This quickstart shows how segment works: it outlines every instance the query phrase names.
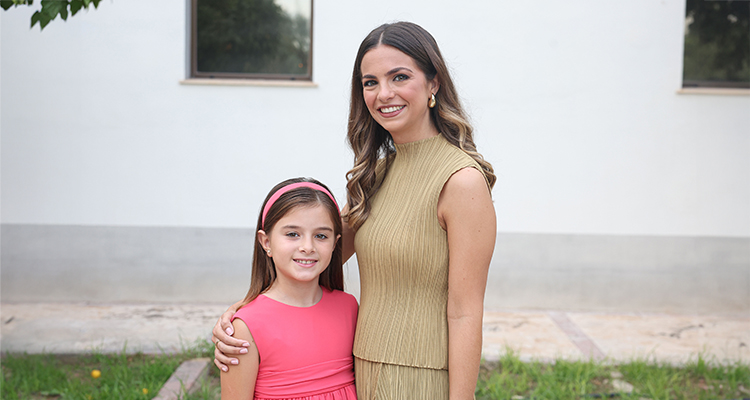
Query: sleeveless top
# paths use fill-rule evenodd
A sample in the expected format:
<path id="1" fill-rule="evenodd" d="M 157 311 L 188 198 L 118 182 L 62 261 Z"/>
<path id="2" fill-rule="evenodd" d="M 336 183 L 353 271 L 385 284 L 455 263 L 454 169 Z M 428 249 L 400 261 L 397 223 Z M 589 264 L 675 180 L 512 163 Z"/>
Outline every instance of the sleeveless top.
<path id="1" fill-rule="evenodd" d="M 248 326 L 259 352 L 260 360 L 254 399 L 300 398 L 351 399 L 355 398 L 352 346 L 357 316 L 357 302 L 353 296 L 339 290 L 329 291 L 323 288 L 323 295 L 320 301 L 311 307 L 299 307 L 291 306 L 261 295 L 237 311 L 232 319 L 239 318 Z"/>
<path id="2" fill-rule="evenodd" d="M 472 167 L 482 171 L 478 163 L 462 150 L 448 142 L 442 135 L 404 144 L 396 144 L 396 154 L 380 187 L 371 200 L 371 214 L 355 234 L 355 246 L 360 273 L 361 290 L 359 315 L 354 345 L 354 356 L 364 360 L 415 367 L 438 369 L 448 369 L 448 335 L 447 312 L 448 284 L 448 252 L 447 233 L 439 224 L 437 209 L 439 196 L 447 180 L 460 169 Z M 382 159 L 378 171 L 383 171 Z"/>

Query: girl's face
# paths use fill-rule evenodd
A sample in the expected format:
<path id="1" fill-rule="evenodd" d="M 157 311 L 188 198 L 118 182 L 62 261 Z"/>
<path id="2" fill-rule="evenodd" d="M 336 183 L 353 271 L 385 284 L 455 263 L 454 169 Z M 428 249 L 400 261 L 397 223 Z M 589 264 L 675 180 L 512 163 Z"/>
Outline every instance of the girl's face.
<path id="1" fill-rule="evenodd" d="M 336 243 L 340 236 L 335 234 L 333 222 L 328 211 L 321 205 L 296 207 L 290 211 L 278 221 L 269 233 L 258 231 L 258 239 L 265 250 L 269 251 L 275 265 L 278 283 L 292 284 L 313 282 L 317 284 L 319 275 L 326 269 L 330 262 Z"/>
<path id="2" fill-rule="evenodd" d="M 397 144 L 433 136 L 436 132 L 430 120 L 428 101 L 433 93 L 437 93 L 439 84 L 436 78 L 428 82 L 425 75 L 410 56 L 391 46 L 381 44 L 367 52 L 362 59 L 361 65 L 363 92 L 364 100 L 371 115 L 380 125 L 390 133 Z"/>

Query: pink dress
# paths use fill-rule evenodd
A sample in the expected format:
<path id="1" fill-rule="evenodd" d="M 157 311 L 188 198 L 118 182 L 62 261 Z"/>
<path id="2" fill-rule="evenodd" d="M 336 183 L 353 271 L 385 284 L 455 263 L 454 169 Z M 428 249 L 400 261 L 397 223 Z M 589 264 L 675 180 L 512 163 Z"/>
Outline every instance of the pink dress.
<path id="1" fill-rule="evenodd" d="M 347 400 L 356 399 L 352 350 L 358 306 L 354 296 L 341 291 L 328 291 L 323 288 L 323 296 L 318 303 L 310 307 L 295 307 L 281 303 L 262 295 L 236 312 L 233 318 L 239 318 L 248 326 L 260 354 L 260 362 L 255 388 L 254 399 L 335 400 Z"/>

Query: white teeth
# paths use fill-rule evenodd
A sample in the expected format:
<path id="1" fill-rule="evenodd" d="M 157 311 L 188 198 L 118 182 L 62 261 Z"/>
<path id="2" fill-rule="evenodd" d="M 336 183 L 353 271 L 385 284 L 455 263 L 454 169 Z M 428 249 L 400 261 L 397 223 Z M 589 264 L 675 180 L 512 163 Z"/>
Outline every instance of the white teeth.
<path id="1" fill-rule="evenodd" d="M 316 261 L 312 260 L 295 260 L 299 263 L 304 264 L 312 264 Z"/>
<path id="2" fill-rule="evenodd" d="M 385 107 L 380 109 L 381 112 L 384 113 L 391 113 L 399 110 L 403 108 L 405 106 L 392 106 L 390 107 Z"/>

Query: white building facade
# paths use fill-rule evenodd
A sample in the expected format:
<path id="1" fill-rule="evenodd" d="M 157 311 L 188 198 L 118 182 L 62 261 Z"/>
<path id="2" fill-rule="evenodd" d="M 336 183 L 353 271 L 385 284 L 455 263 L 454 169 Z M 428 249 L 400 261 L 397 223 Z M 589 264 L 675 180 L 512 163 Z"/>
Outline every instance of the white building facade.
<path id="1" fill-rule="evenodd" d="M 486 295 L 487 309 L 526 308 L 607 311 L 750 313 L 750 91 L 681 91 L 685 0 L 631 1 L 626 4 L 596 1 L 544 2 L 432 1 L 315 1 L 313 13 L 313 84 L 263 85 L 244 82 L 229 85 L 199 84 L 189 78 L 190 11 L 189 0 L 133 1 L 113 0 L 63 21 L 54 20 L 42 32 L 28 27 L 33 8 L 21 7 L 0 12 L 1 301 L 180 302 L 233 302 L 243 297 L 249 285 L 254 223 L 263 197 L 273 185 L 289 177 L 310 176 L 329 184 L 341 204 L 345 198 L 345 174 L 353 163 L 345 140 L 352 63 L 361 39 L 377 25 L 398 20 L 414 21 L 430 31 L 438 42 L 474 124 L 479 151 L 493 164 L 499 180 L 493 191 L 499 232 Z M 358 293 L 356 261 L 345 267 L 350 292 Z"/>

